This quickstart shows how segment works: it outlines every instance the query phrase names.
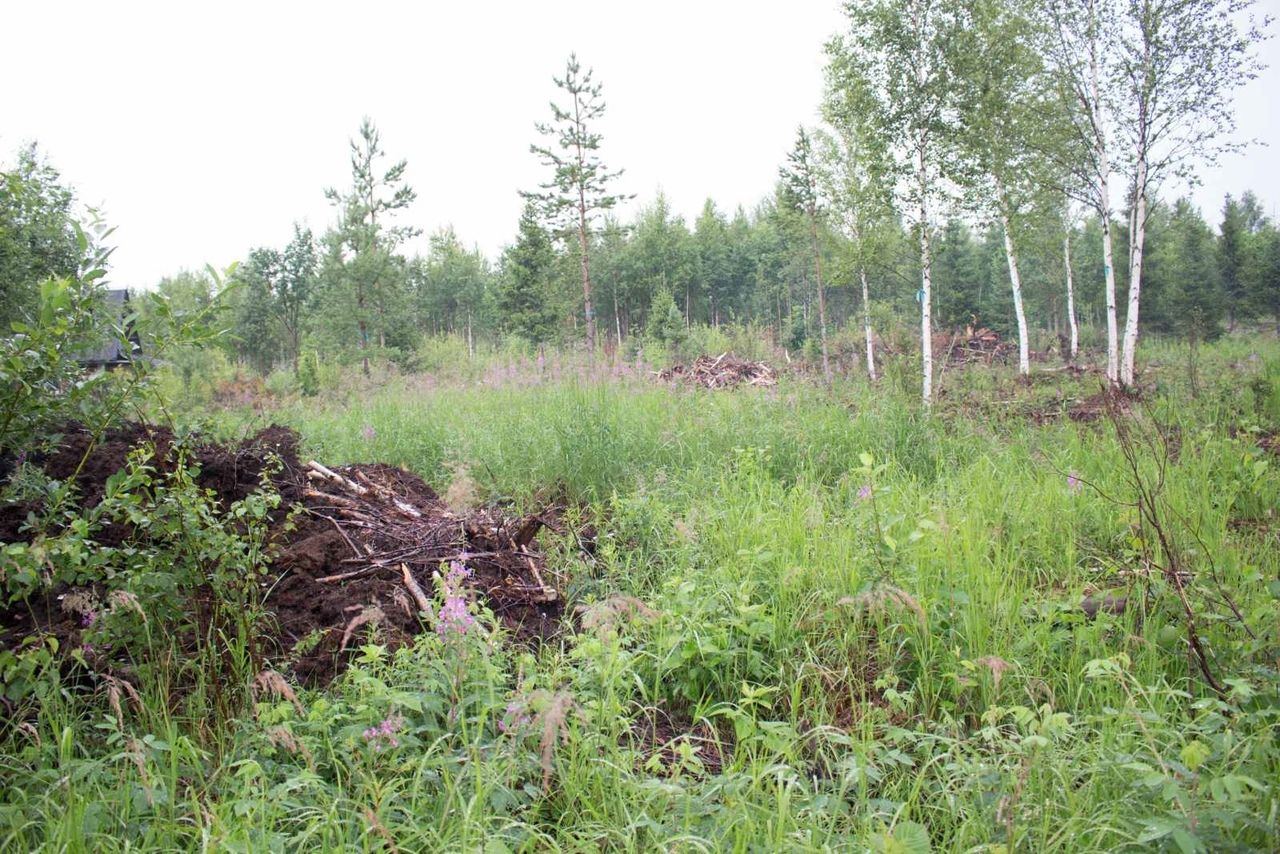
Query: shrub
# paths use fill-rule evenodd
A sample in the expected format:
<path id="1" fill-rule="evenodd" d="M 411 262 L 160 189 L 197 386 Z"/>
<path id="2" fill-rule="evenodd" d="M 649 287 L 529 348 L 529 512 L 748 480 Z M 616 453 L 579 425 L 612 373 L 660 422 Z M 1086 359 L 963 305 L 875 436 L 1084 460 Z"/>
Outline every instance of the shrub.
<path id="1" fill-rule="evenodd" d="M 302 394 L 307 397 L 314 397 L 319 393 L 320 383 L 320 372 L 318 356 L 314 350 L 307 350 L 301 355 L 298 370 L 298 385 Z"/>

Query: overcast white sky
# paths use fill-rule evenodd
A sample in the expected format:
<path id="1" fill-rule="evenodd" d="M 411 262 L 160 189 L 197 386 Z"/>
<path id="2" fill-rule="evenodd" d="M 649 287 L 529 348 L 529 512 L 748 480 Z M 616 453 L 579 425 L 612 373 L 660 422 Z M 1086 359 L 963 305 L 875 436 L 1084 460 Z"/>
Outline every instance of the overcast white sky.
<path id="1" fill-rule="evenodd" d="M 842 25 L 835 0 L 793 0 L 789 3 L 712 0 L 629 2 L 315 2 L 119 3 L 30 1 L 6 7 L 0 66 L 0 162 L 10 163 L 18 146 L 35 139 L 85 203 L 102 205 L 116 230 L 113 282 L 146 287 L 178 269 L 227 264 L 257 245 L 282 246 L 299 219 L 320 233 L 333 219 L 322 188 L 349 184 L 348 140 L 365 114 L 375 119 L 391 158 L 407 158 L 418 201 L 404 219 L 429 232 L 447 224 L 492 257 L 513 236 L 521 204 L 516 192 L 546 178 L 529 149 L 570 50 L 595 71 L 608 104 L 603 151 L 606 164 L 627 169 L 617 187 L 646 204 L 660 187 L 690 221 L 709 195 L 725 210 L 752 205 L 770 190 L 798 123 L 815 121 L 821 90 L 824 41 Z M 1280 144 L 1280 51 L 1274 38 L 1262 50 L 1271 67 L 1238 98 L 1240 136 L 1270 143 L 1209 172 L 1195 198 L 1215 221 L 1223 193 L 1255 189 L 1273 216 L 1280 205 L 1280 171 L 1274 167 Z M 1262 0 L 1259 9 L 1280 16 L 1280 0 Z"/>

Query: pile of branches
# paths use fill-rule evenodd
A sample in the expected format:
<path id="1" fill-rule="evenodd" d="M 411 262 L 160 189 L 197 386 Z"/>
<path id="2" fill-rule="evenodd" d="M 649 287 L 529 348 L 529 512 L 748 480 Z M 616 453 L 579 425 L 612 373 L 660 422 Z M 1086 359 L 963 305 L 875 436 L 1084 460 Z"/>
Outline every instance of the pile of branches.
<path id="1" fill-rule="evenodd" d="M 305 685 L 323 685 L 344 670 L 356 648 L 369 633 L 390 650 L 412 643 L 423 630 L 444 631 L 440 603 L 447 588 L 453 596 L 463 588 L 489 611 L 515 641 L 533 647 L 557 635 L 564 607 L 563 582 L 548 566 L 534 539 L 541 528 L 558 526 L 552 518 L 507 516 L 497 509 L 453 510 L 416 475 L 387 465 L 364 464 L 331 468 L 313 460 L 298 466 L 291 488 L 301 509 L 292 528 L 281 531 L 271 567 L 276 576 L 264 603 L 273 616 L 274 634 L 272 652 L 291 662 L 290 671 Z"/>
<path id="2" fill-rule="evenodd" d="M 1012 355 L 1016 355 L 1016 345 L 1002 340 L 998 333 L 988 328 L 983 327 L 978 329 L 969 328 L 965 331 L 963 340 L 954 341 L 950 349 L 948 360 L 951 365 L 961 365 L 979 363 L 991 365 L 994 361 L 1006 362 Z"/>
<path id="3" fill-rule="evenodd" d="M 713 358 L 708 355 L 699 356 L 690 366 L 679 364 L 658 373 L 661 379 L 670 381 L 681 380 L 711 389 L 729 388 L 744 384 L 754 386 L 774 386 L 777 380 L 775 370 L 765 362 L 745 360 L 727 352 Z"/>
<path id="4" fill-rule="evenodd" d="M 556 603 L 560 594 L 543 580 L 542 557 L 529 549 L 543 522 L 539 516 L 513 521 L 483 510 L 461 518 L 442 502 L 428 495 L 401 495 L 389 480 L 404 473 L 384 467 L 352 466 L 337 472 L 313 460 L 304 466 L 309 484 L 303 491 L 310 513 L 328 519 L 353 553 L 341 562 L 352 568 L 316 578 L 318 584 L 333 584 L 372 574 L 391 573 L 398 575 L 420 611 L 431 612 L 423 581 L 444 562 L 460 562 L 469 569 L 478 589 L 499 605 Z"/>

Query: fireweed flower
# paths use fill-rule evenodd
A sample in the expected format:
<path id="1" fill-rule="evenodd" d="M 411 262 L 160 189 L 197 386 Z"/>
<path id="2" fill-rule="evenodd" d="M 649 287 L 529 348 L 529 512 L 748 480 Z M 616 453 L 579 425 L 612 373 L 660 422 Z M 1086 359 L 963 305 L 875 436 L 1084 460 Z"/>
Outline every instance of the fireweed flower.
<path id="1" fill-rule="evenodd" d="M 444 601 L 437 619 L 436 632 L 444 640 L 464 635 L 477 624 L 475 617 L 469 613 L 467 602 L 463 588 L 463 583 L 471 574 L 464 565 L 457 561 L 452 561 L 443 583 Z"/>
<path id="2" fill-rule="evenodd" d="M 378 726 L 366 728 L 362 734 L 364 741 L 378 750 L 394 748 L 399 744 L 396 734 L 400 731 L 404 723 L 404 719 L 399 713 L 392 711 Z"/>
<path id="3" fill-rule="evenodd" d="M 1078 475 L 1074 470 L 1067 475 L 1067 491 L 1073 495 L 1079 494 L 1082 489 L 1082 483 Z"/>
<path id="4" fill-rule="evenodd" d="M 502 718 L 497 724 L 499 731 L 505 734 L 514 734 L 528 726 L 532 720 L 523 704 L 518 700 L 512 700 L 508 705 Z"/>
<path id="5" fill-rule="evenodd" d="M 860 501 L 864 501 L 870 499 L 872 495 L 872 487 L 868 484 L 864 484 L 857 490 L 857 499 Z"/>

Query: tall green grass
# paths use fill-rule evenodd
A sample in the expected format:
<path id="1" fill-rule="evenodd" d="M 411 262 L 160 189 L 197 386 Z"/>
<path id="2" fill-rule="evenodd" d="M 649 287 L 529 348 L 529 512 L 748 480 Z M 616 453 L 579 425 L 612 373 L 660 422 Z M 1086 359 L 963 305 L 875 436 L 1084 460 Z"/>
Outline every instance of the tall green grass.
<path id="1" fill-rule="evenodd" d="M 265 695 L 219 756 L 198 755 L 181 730 L 149 733 L 131 712 L 122 726 L 89 703 L 51 705 L 30 731 L 11 731 L 1 776 L 0 847 L 81 850 L 164 848 L 235 850 L 801 850 L 1273 850 L 1280 845 L 1280 777 L 1276 518 L 1280 478 L 1255 436 L 1278 427 L 1275 342 L 1251 339 L 1202 349 L 1202 384 L 1193 398 L 1179 362 L 1156 350 L 1148 415 L 1181 440 L 1163 481 L 1163 498 L 1190 566 L 1232 596 L 1254 636 L 1225 616 L 1219 600 L 1196 600 L 1201 630 L 1229 693 L 1217 698 L 1188 660 L 1177 597 L 1166 589 L 1145 607 L 1087 620 L 1078 605 L 1094 589 L 1136 596 L 1142 555 L 1119 443 L 1107 424 L 1026 418 L 1093 395 L 1097 380 L 1044 373 L 1028 387 L 1005 372 L 974 369 L 947 374 L 935 412 L 922 412 L 909 391 L 847 378 L 831 389 L 794 376 L 773 389 L 714 392 L 668 387 L 638 378 L 436 385 L 413 376 L 366 393 L 288 404 L 270 414 L 299 428 L 308 453 L 328 464 L 379 460 L 415 470 L 442 492 L 464 471 L 483 499 L 528 509 L 559 501 L 599 530 L 593 558 L 546 543 L 577 604 L 634 596 L 654 613 L 620 618 L 612 628 L 571 632 L 535 655 L 483 638 L 455 647 L 428 633 L 416 647 L 388 655 L 371 637 L 358 665 L 326 692 L 301 692 L 301 706 Z M 400 745 L 374 750 L 361 733 L 396 712 L 405 718 Z M 554 696 L 572 696 L 544 755 L 543 730 Z M 639 721 L 668 721 L 666 746 L 637 737 Z M 714 731 L 727 745 L 722 768 L 701 739 Z M 237 414 L 221 413 L 223 429 L 236 430 Z"/>

